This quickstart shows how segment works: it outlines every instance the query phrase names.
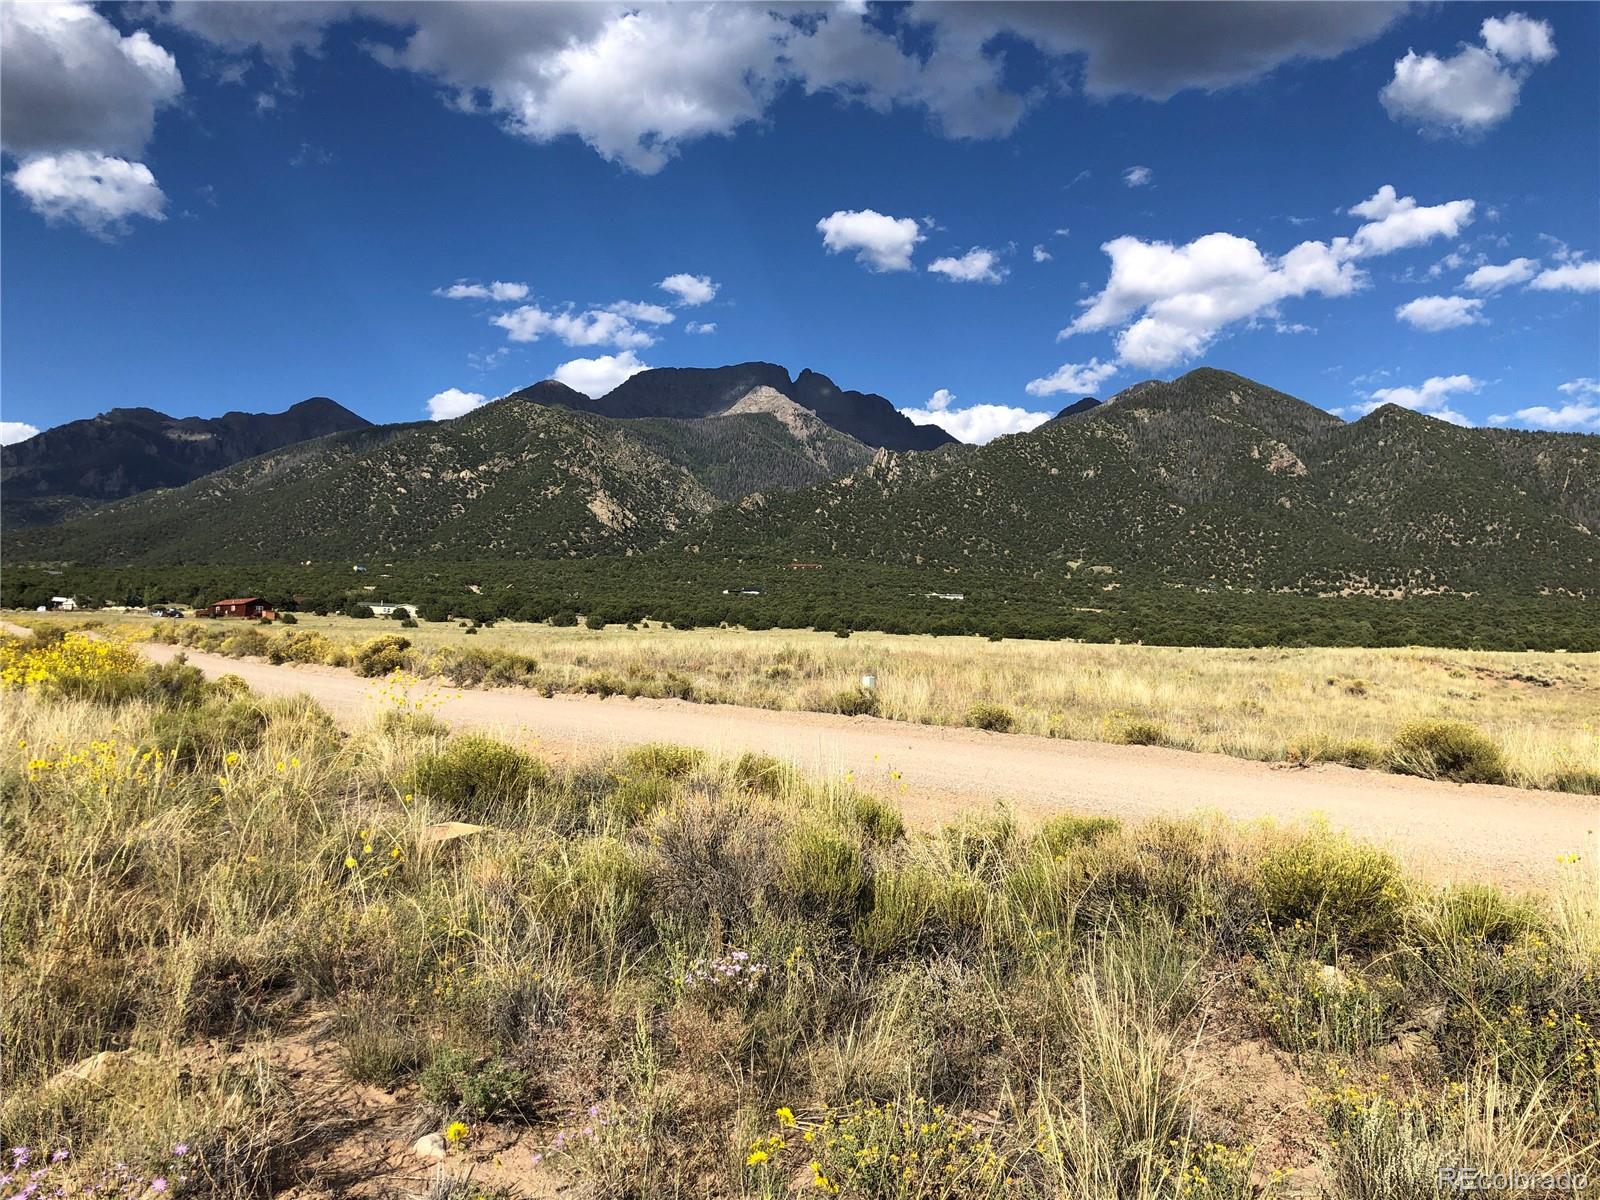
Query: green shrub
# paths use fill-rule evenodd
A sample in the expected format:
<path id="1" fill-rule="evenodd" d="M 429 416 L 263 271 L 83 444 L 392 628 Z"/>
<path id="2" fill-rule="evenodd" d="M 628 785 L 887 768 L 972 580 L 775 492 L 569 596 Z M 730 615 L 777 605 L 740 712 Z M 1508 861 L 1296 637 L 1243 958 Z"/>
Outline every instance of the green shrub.
<path id="1" fill-rule="evenodd" d="M 870 794 L 852 791 L 836 798 L 834 806 L 838 815 L 859 829 L 870 841 L 879 845 L 893 844 L 904 836 L 905 826 L 899 811 L 893 806 Z"/>
<path id="2" fill-rule="evenodd" d="M 426 1100 L 469 1120 L 489 1120 L 504 1112 L 520 1110 L 529 1098 L 532 1082 L 528 1073 L 498 1055 L 479 1060 L 467 1050 L 447 1047 L 438 1051 L 418 1078 L 419 1091 Z"/>
<path id="3" fill-rule="evenodd" d="M 259 745 L 268 722 L 267 713 L 252 699 L 219 699 L 198 705 L 163 709 L 153 715 L 150 726 L 153 748 L 162 750 L 180 764 L 193 766 L 200 764 L 215 765 L 230 751 L 252 749 Z"/>
<path id="4" fill-rule="evenodd" d="M 1118 832 L 1121 824 L 1114 818 L 1063 813 L 1048 818 L 1040 824 L 1037 833 L 1038 839 L 1052 856 L 1063 856 L 1076 847 L 1094 844 Z"/>
<path id="5" fill-rule="evenodd" d="M 412 644 L 404 636 L 391 634 L 378 636 L 369 640 L 357 649 L 354 656 L 354 669 L 358 675 L 369 677 L 385 676 L 407 665 L 407 652 Z"/>
<path id="6" fill-rule="evenodd" d="M 584 624 L 587 629 L 596 631 L 605 629 L 606 623 L 605 619 L 599 615 L 591 614 L 585 618 Z"/>
<path id="7" fill-rule="evenodd" d="M 289 625 L 298 624 L 298 618 L 294 612 L 286 611 L 279 615 L 279 620 L 282 624 Z"/>
<path id="8" fill-rule="evenodd" d="M 269 660 L 275 663 L 291 662 L 312 663 L 324 663 L 328 661 L 334 648 L 332 641 L 324 635 L 315 631 L 287 633 L 273 641 L 267 652 Z"/>
<path id="9" fill-rule="evenodd" d="M 1432 940 L 1443 943 L 1461 941 L 1499 946 L 1509 945 L 1541 925 L 1537 912 L 1527 901 L 1511 897 L 1498 888 L 1484 884 L 1470 883 L 1455 886 L 1439 893 L 1422 906 L 1421 923 Z"/>
<path id="10" fill-rule="evenodd" d="M 1270 852 L 1261 864 L 1258 880 L 1262 903 L 1270 920 L 1281 927 L 1301 924 L 1319 933 L 1333 935 L 1348 950 L 1378 950 L 1390 944 L 1402 927 L 1405 897 L 1404 879 L 1395 860 L 1383 851 L 1320 831 L 1298 839 Z"/>
<path id="11" fill-rule="evenodd" d="M 606 809 L 627 823 L 636 823 L 658 809 L 671 803 L 676 794 L 676 789 L 671 779 L 664 775 L 646 774 L 625 778 L 606 798 Z"/>
<path id="12" fill-rule="evenodd" d="M 967 726 L 983 730 L 1003 733 L 1008 732 L 1013 728 L 1015 721 L 1013 714 L 1003 706 L 987 703 L 975 703 L 968 710 L 964 721 Z"/>
<path id="13" fill-rule="evenodd" d="M 1490 738 L 1466 723 L 1453 721 L 1419 720 L 1404 725 L 1395 735 L 1390 755 L 1392 769 L 1399 773 L 1466 783 L 1505 783 L 1507 776 L 1501 751 Z"/>
<path id="14" fill-rule="evenodd" d="M 1116 715 L 1106 720 L 1107 739 L 1117 744 L 1149 746 L 1164 745 L 1170 740 L 1164 726 L 1152 720 L 1124 715 Z"/>
<path id="15" fill-rule="evenodd" d="M 410 790 L 433 799 L 460 819 L 482 819 L 505 807 L 523 804 L 533 789 L 549 785 L 550 770 L 533 756 L 503 743 L 475 734 L 452 739 L 441 751 L 423 756 L 414 769 Z"/>
<path id="16" fill-rule="evenodd" d="M 739 759 L 733 769 L 733 778 L 742 789 L 775 798 L 786 785 L 792 772 L 788 764 L 774 756 L 762 753 L 746 752 Z"/>
<path id="17" fill-rule="evenodd" d="M 223 654 L 234 657 L 257 656 L 266 656 L 272 640 L 255 628 L 240 628 L 222 641 L 219 649 Z"/>
<path id="18" fill-rule="evenodd" d="M 1558 771 L 1543 784 L 1551 790 L 1583 795 L 1600 795 L 1600 771 L 1577 768 Z"/>
<path id="19" fill-rule="evenodd" d="M 680 779 L 688 775 L 704 761 L 704 753 L 698 749 L 663 743 L 650 743 L 630 749 L 624 756 L 624 761 L 629 769 L 672 779 Z"/>
<path id="20" fill-rule="evenodd" d="M 783 841 L 782 879 L 786 896 L 808 916 L 848 920 L 855 915 L 866 880 L 861 849 L 838 829 L 821 823 L 808 823 L 790 831 Z"/>
<path id="21" fill-rule="evenodd" d="M 824 710 L 848 716 L 877 716 L 880 710 L 879 698 L 875 692 L 861 687 L 839 691 L 827 703 Z"/>

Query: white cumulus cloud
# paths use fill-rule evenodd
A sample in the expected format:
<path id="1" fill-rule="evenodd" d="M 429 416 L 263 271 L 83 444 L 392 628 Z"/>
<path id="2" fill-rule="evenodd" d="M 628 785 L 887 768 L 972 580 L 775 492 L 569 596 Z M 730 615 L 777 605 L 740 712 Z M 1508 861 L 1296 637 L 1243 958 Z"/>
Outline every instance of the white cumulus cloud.
<path id="1" fill-rule="evenodd" d="M 623 316 L 633 321 L 659 325 L 673 323 L 676 319 L 675 313 L 663 306 L 647 302 L 619 301 L 607 306 L 607 311 Z"/>
<path id="2" fill-rule="evenodd" d="M 1032 249 L 1032 258 L 1035 263 L 1042 263 L 1050 261 L 1053 257 L 1041 243 L 1040 245 L 1034 245 Z"/>
<path id="3" fill-rule="evenodd" d="M 592 398 L 598 398 L 609 392 L 633 375 L 648 369 L 648 365 L 640 361 L 630 349 L 618 354 L 570 360 L 557 366 L 551 378 Z"/>
<path id="4" fill-rule="evenodd" d="M 1434 332 L 1470 325 L 1487 323 L 1481 312 L 1484 301 L 1480 298 L 1435 295 L 1420 297 L 1396 308 L 1397 319 L 1423 331 Z"/>
<path id="5" fill-rule="evenodd" d="M 923 407 L 899 410 L 916 424 L 939 426 L 961 441 L 976 444 L 984 444 L 1000 436 L 1032 430 L 1050 419 L 1050 412 L 1034 412 L 1017 407 L 993 404 L 979 404 L 956 408 L 957 396 L 949 390 L 941 388 L 935 391 Z"/>
<path id="6" fill-rule="evenodd" d="M 816 228 L 823 234 L 823 244 L 829 253 L 854 252 L 858 262 L 876 272 L 910 270 L 913 249 L 924 239 L 919 222 L 913 218 L 897 218 L 867 210 L 839 210 L 817 222 Z"/>
<path id="7" fill-rule="evenodd" d="M 1454 55 L 1444 58 L 1411 50 L 1394 64 L 1394 75 L 1379 95 L 1391 118 L 1417 126 L 1427 133 L 1471 136 L 1502 122 L 1515 108 L 1532 63 L 1543 63 L 1557 54 L 1550 24 L 1513 12 L 1502 18 L 1487 18 L 1479 29 L 1484 46 L 1462 45 Z"/>
<path id="8" fill-rule="evenodd" d="M 660 281 L 657 286 L 675 296 L 678 306 L 693 307 L 703 305 L 714 299 L 721 285 L 711 280 L 709 276 L 678 273 L 669 276 Z"/>
<path id="9" fill-rule="evenodd" d="M 616 312 L 592 309 L 581 312 L 566 310 L 551 311 L 536 305 L 524 305 L 491 318 L 491 323 L 505 330 L 510 341 L 521 343 L 537 341 L 547 335 L 555 336 L 571 347 L 610 345 L 626 349 L 643 348 L 654 344 L 655 338 L 637 327 L 626 316 Z"/>
<path id="10" fill-rule="evenodd" d="M 427 408 L 430 419 L 436 421 L 450 420 L 461 416 L 483 406 L 488 401 L 483 394 L 465 391 L 452 387 L 436 394 L 427 401 Z"/>
<path id="11" fill-rule="evenodd" d="M 1121 368 L 1115 363 L 1103 363 L 1096 357 L 1086 364 L 1070 363 L 1063 365 L 1050 375 L 1032 380 L 1024 387 L 1029 395 L 1043 396 L 1066 392 L 1082 395 L 1093 395 L 1105 381 L 1116 375 Z"/>
<path id="12" fill-rule="evenodd" d="M 1521 13 L 1512 13 L 1502 18 L 1488 18 L 1482 24 L 1480 32 L 1487 49 L 1508 62 L 1546 62 L 1557 54 L 1551 26 L 1546 21 L 1533 19 Z"/>
<path id="13" fill-rule="evenodd" d="M 0 77 L 0 141 L 8 153 L 23 159 L 31 155 L 87 149 L 125 157 L 140 155 L 152 136 L 157 111 L 178 101 L 184 85 L 173 56 L 141 30 L 126 36 L 88 3 L 17 3 L 0 6 L 0 41 L 4 47 L 4 70 Z"/>
<path id="14" fill-rule="evenodd" d="M 690 3 L 640 5 L 607 0 L 584 4 L 206 3 L 176 0 L 165 17 L 234 55 L 256 50 L 282 72 L 298 50 L 316 54 L 328 24 L 360 19 L 363 39 L 379 62 L 434 82 L 450 106 L 494 120 L 513 135 L 542 143 L 572 136 L 633 171 L 657 172 L 694 140 L 733 133 L 762 119 L 786 90 L 823 93 L 879 112 L 903 107 L 926 112 L 940 131 L 953 138 L 1005 137 L 1052 89 L 1012 90 L 1006 60 L 1011 43 L 1029 44 L 1057 73 L 1082 79 L 1082 90 L 1097 98 L 1126 95 L 1162 100 L 1189 88 L 1212 91 L 1248 83 L 1294 60 L 1328 60 L 1379 35 L 1406 7 L 1393 1 L 1359 4 L 1308 3 L 1259 6 L 1173 5 L 1154 23 L 1145 10 L 1126 5 L 932 4 L 903 8 L 888 20 L 864 3 L 778 6 Z"/>
<path id="15" fill-rule="evenodd" d="M 24 441 L 37 435 L 41 431 L 35 426 L 22 422 L 0 420 L 0 446 L 9 445 Z"/>
<path id="16" fill-rule="evenodd" d="M 1369 393 L 1367 400 L 1354 406 L 1361 414 L 1370 413 L 1385 404 L 1394 404 L 1430 415 L 1439 419 L 1462 425 L 1469 424 L 1467 417 L 1449 406 L 1451 397 L 1460 394 L 1470 394 L 1482 389 L 1482 382 L 1465 373 L 1449 376 L 1433 376 L 1416 386 L 1403 386 L 1379 389 Z"/>
<path id="17" fill-rule="evenodd" d="M 687 333 L 694 335 L 707 335 L 715 333 L 717 329 L 717 322 L 688 322 L 685 327 Z"/>
<path id="18" fill-rule="evenodd" d="M 1142 165 L 1136 165 L 1128 168 L 1123 172 L 1122 179 L 1125 185 L 1130 188 L 1134 188 L 1148 185 L 1153 182 L 1154 171 L 1150 168 Z"/>
<path id="19" fill-rule="evenodd" d="M 158 221 L 165 219 L 166 198 L 147 165 L 89 151 L 71 151 L 59 154 L 36 155 L 23 161 L 6 179 L 46 221 L 69 221 L 100 237 L 109 238 L 126 230 L 128 218 L 137 216 Z"/>
<path id="20" fill-rule="evenodd" d="M 1181 246 L 1124 235 L 1101 245 L 1111 260 L 1110 276 L 1102 291 L 1082 302 L 1082 313 L 1059 334 L 1063 337 L 1120 327 L 1116 342 L 1121 362 L 1145 369 L 1166 368 L 1201 354 L 1227 325 L 1259 316 L 1276 317 L 1281 302 L 1314 294 L 1330 297 L 1349 296 L 1366 282 L 1357 264 L 1362 259 L 1389 254 L 1441 236 L 1454 237 L 1471 218 L 1475 202 L 1466 198 L 1428 207 L 1386 185 L 1348 211 L 1367 220 L 1349 237 L 1303 242 L 1278 257 L 1263 253 L 1254 241 L 1224 232 L 1210 233 Z"/>
<path id="21" fill-rule="evenodd" d="M 1517 410 L 1513 414 L 1496 413 L 1489 418 L 1491 425 L 1501 425 L 1517 423 L 1551 431 L 1600 432 L 1600 402 L 1591 397 L 1600 397 L 1600 381 L 1589 377 L 1581 377 L 1559 385 L 1557 390 L 1574 399 L 1558 406 L 1532 406 Z"/>
<path id="22" fill-rule="evenodd" d="M 527 284 L 519 282 L 495 281 L 485 284 L 459 281 L 452 285 L 434 290 L 434 295 L 450 299 L 481 299 L 508 302 L 518 301 L 526 298 L 530 290 Z"/>
<path id="23" fill-rule="evenodd" d="M 129 217 L 163 220 L 166 199 L 149 167 L 137 160 L 152 136 L 157 112 L 179 101 L 184 85 L 173 56 L 142 30 L 126 35 L 87 3 L 23 3 L 0 5 L 0 42 L 4 56 L 0 79 L 0 146 L 19 163 L 6 180 L 49 222 L 69 221 L 104 239 L 126 230 Z"/>
<path id="24" fill-rule="evenodd" d="M 1536 260 L 1520 257 L 1501 264 L 1486 264 L 1477 268 L 1465 277 L 1464 286 L 1475 292 L 1493 292 L 1509 286 L 1528 282 L 1540 267 Z"/>
<path id="25" fill-rule="evenodd" d="M 996 284 L 1002 281 L 1008 273 L 1007 269 L 999 265 L 999 257 L 994 251 L 980 247 L 974 247 L 960 257 L 941 257 L 928 264 L 927 270 L 956 282 L 976 282 Z"/>
<path id="26" fill-rule="evenodd" d="M 1600 291 L 1600 260 L 1590 261 L 1574 261 L 1543 270 L 1527 285 L 1533 290 L 1565 290 L 1579 292 L 1589 292 Z"/>

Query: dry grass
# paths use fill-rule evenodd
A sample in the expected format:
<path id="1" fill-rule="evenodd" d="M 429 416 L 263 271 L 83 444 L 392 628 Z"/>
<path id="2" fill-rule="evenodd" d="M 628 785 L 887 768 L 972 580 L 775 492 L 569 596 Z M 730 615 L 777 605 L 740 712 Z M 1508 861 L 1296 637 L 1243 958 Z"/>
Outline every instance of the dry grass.
<path id="1" fill-rule="evenodd" d="M 538 662 L 534 685 L 558 690 L 625 690 L 779 709 L 838 711 L 841 696 L 857 695 L 862 674 L 877 675 L 875 715 L 921 724 L 971 725 L 976 708 L 995 729 L 1008 722 L 1011 732 L 1084 740 L 1158 744 L 1266 761 L 1338 761 L 1357 766 L 1384 766 L 1396 733 L 1416 720 L 1469 723 L 1499 747 L 1508 783 L 1600 794 L 1600 655 L 1455 651 L 1434 649 L 1196 649 L 859 633 L 847 639 L 807 631 L 673 630 L 656 627 L 596 631 L 504 622 L 468 635 L 455 624 L 429 624 L 404 630 L 387 621 L 301 615 L 296 632 L 318 631 L 350 647 L 381 633 L 404 633 L 421 652 L 449 650 L 510 651 Z M 198 624 L 105 615 L 113 625 L 143 630 Z"/>
<path id="2" fill-rule="evenodd" d="M 458 1127 L 453 1149 L 439 1195 L 503 1196 L 511 1144 L 524 1175 L 597 1197 L 782 1197 L 793 1183 L 855 1199 L 1286 1197 L 1295 1179 L 1338 1183 L 1335 1195 L 1396 1197 L 1443 1162 L 1542 1171 L 1593 1161 L 1600 1132 L 1600 980 L 1595 973 L 1595 865 L 1572 862 L 1560 903 L 1514 900 L 1488 888 L 1440 893 L 1408 881 L 1387 856 L 1321 832 L 1168 821 L 1133 829 L 1061 819 L 1030 831 L 998 812 L 910 838 L 887 809 L 839 780 L 817 783 L 761 759 L 723 762 L 664 746 L 558 769 L 402 714 L 341 738 L 311 705 L 228 696 L 194 678 L 156 693 L 132 675 L 68 697 L 47 683 L 8 692 L 0 719 L 0 781 L 6 794 L 0 989 L 0 1136 L 40 1154 L 71 1144 L 72 1157 L 50 1178 L 90 1180 L 119 1162 L 195 1196 L 254 1197 L 298 1182 L 308 1194 L 397 1195 L 423 1173 L 405 1153 L 417 1129 Z M 337 1157 L 352 1081 L 393 1088 L 388 1124 L 368 1127 Z M 276 1070 L 312 1015 L 326 1013 L 340 1048 L 297 1076 Z M 1289 1091 L 1302 1138 L 1273 1140 L 1243 1102 L 1265 1084 Z M 1275 1074 L 1247 1073 L 1219 1092 L 1198 1068 L 1242 1037 Z M 465 796 L 487 828 L 450 842 L 434 836 Z M 89 1080 L 59 1074 L 105 1051 L 117 1065 Z M 259 722 L 213 720 L 236 705 L 256 705 Z M 183 754 L 151 755 L 178 730 Z"/>

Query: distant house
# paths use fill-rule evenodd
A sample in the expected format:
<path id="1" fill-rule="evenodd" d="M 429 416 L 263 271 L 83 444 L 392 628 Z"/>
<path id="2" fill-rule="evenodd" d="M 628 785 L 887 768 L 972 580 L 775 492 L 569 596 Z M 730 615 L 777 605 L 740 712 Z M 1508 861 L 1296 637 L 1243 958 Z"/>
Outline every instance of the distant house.
<path id="1" fill-rule="evenodd" d="M 795 562 L 791 562 L 788 568 L 792 570 L 809 569 L 822 569 L 822 564 L 817 563 Z"/>
<path id="2" fill-rule="evenodd" d="M 367 604 L 375 617 L 391 617 L 401 610 L 404 610 L 403 616 L 415 616 L 417 608 L 416 604 L 404 603 L 377 602 Z"/>
<path id="3" fill-rule="evenodd" d="M 275 619 L 275 611 L 272 605 L 260 597 L 244 597 L 219 600 L 210 605 L 197 610 L 196 615 L 217 618 L 266 619 L 270 620 Z"/>
<path id="4" fill-rule="evenodd" d="M 925 598 L 949 601 L 964 601 L 965 597 L 964 593 L 927 592 L 923 594 Z"/>
<path id="5" fill-rule="evenodd" d="M 358 573 L 367 573 L 367 567 L 359 564 L 354 564 L 352 567 L 352 571 Z"/>
<path id="6" fill-rule="evenodd" d="M 55 596 L 50 599 L 48 607 L 53 610 L 68 611 L 74 611 L 78 609 L 78 605 L 74 597 Z"/>

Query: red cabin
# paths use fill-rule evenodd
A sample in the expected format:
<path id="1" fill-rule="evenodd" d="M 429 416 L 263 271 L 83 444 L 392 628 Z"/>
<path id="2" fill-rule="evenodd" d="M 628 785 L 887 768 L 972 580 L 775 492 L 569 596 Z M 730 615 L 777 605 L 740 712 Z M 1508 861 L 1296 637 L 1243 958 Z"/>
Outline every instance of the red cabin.
<path id="1" fill-rule="evenodd" d="M 271 604 L 258 597 L 245 597 L 219 600 L 197 612 L 197 616 L 204 616 L 216 618 L 275 619 L 275 612 Z"/>

